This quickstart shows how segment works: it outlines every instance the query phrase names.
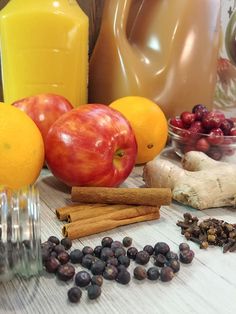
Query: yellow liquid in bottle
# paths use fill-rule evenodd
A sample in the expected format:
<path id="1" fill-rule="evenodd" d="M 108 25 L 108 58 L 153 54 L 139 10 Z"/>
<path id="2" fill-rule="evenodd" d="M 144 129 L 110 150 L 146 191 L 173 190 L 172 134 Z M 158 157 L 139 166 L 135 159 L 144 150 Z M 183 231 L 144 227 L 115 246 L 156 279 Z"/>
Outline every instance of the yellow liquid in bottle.
<path id="1" fill-rule="evenodd" d="M 75 106 L 87 103 L 88 58 L 88 19 L 75 0 L 60 0 L 56 1 L 50 0 L 11 0 L 4 9 L 0 12 L 0 38 L 4 102 L 11 103 L 22 98 L 42 93 L 52 93 L 64 96 Z"/>

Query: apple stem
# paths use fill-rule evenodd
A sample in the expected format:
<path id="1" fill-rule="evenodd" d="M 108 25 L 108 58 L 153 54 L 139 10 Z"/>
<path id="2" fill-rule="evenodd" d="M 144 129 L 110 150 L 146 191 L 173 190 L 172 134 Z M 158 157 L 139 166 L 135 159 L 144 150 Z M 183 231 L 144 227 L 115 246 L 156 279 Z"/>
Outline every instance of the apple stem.
<path id="1" fill-rule="evenodd" d="M 118 149 L 115 154 L 117 157 L 121 157 L 120 158 L 124 156 L 124 151 L 122 149 Z"/>

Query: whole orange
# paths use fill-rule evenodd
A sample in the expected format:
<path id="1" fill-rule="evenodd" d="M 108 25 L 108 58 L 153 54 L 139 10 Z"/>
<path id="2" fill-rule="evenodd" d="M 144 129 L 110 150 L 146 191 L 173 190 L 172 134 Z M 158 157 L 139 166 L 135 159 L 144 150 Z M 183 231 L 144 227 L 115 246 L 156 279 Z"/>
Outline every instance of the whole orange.
<path id="1" fill-rule="evenodd" d="M 27 114 L 16 108 L 8 104 L 0 103 L 0 185 L 5 185 L 11 188 L 15 189 L 34 183 L 38 177 L 43 165 L 44 159 L 44 146 L 42 137 L 40 132 L 36 125 Z"/>
<path id="2" fill-rule="evenodd" d="M 131 125 L 134 131 L 136 138 L 138 146 L 138 153 L 136 161 L 136 164 L 140 164 L 145 163 L 151 160 L 157 156 L 161 152 L 165 146 L 167 141 L 168 131 L 168 127 L 167 120 L 162 110 L 157 104 L 146 98 L 138 96 L 129 96 L 118 99 L 110 104 L 111 107 L 117 110 L 123 114 L 127 118 Z"/>

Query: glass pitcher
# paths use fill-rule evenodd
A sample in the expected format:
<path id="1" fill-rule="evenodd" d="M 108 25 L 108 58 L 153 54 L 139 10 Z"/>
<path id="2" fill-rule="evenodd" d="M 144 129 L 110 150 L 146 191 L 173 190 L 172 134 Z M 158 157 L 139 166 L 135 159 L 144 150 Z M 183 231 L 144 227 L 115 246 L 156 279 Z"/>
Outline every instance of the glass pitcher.
<path id="1" fill-rule="evenodd" d="M 198 103 L 202 103 L 211 108 L 216 80 L 216 70 L 220 39 L 220 0 L 180 0 L 176 1 L 170 0 L 105 0 L 100 32 L 90 59 L 89 86 L 89 101 L 92 102 L 109 104 L 116 99 L 124 96 L 135 95 L 147 97 L 160 105 L 167 117 L 173 116 L 191 108 Z"/>

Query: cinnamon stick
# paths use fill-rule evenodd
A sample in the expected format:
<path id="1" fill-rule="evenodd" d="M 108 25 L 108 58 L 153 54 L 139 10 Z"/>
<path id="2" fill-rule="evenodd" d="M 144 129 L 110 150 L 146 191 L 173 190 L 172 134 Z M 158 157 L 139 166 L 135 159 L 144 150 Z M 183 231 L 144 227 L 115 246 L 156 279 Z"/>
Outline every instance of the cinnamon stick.
<path id="1" fill-rule="evenodd" d="M 67 217 L 68 222 L 73 222 L 79 220 L 85 219 L 92 218 L 103 215 L 107 214 L 124 209 L 126 209 L 134 205 L 121 205 L 117 204 L 113 205 L 103 204 L 95 204 L 98 206 L 87 208 L 86 205 L 82 208 L 76 211 L 73 211 L 69 213 Z M 100 206 L 100 205 L 104 205 L 105 206 Z"/>
<path id="2" fill-rule="evenodd" d="M 125 225 L 139 222 L 152 220 L 160 218 L 160 213 L 158 207 L 150 207 L 147 213 L 147 208 L 142 210 L 138 209 L 135 216 L 130 216 L 131 210 L 127 216 L 127 211 L 126 209 L 113 213 L 92 218 L 82 220 L 71 223 L 65 224 L 62 230 L 63 236 L 71 238 L 69 239 L 74 239 L 113 229 L 114 228 Z M 134 212 L 131 213 L 134 214 Z"/>
<path id="3" fill-rule="evenodd" d="M 86 204 L 74 204 L 72 205 L 59 208 L 56 209 L 56 215 L 58 219 L 62 221 L 64 220 L 68 220 L 68 216 L 71 212 L 72 213 L 80 211 L 87 212 L 87 211 L 91 213 L 93 212 L 93 215 L 97 211 L 93 209 L 98 208 L 103 208 L 107 206 L 107 204 L 88 204 L 84 203 Z M 105 213 L 105 208 L 104 211 L 103 213 Z"/>
<path id="4" fill-rule="evenodd" d="M 141 205 L 154 206 L 169 205 L 171 202 L 171 189 L 167 188 L 121 188 L 99 187 L 72 187 L 71 198 L 73 202 L 90 203 L 96 203 L 119 204 L 130 204 Z"/>

